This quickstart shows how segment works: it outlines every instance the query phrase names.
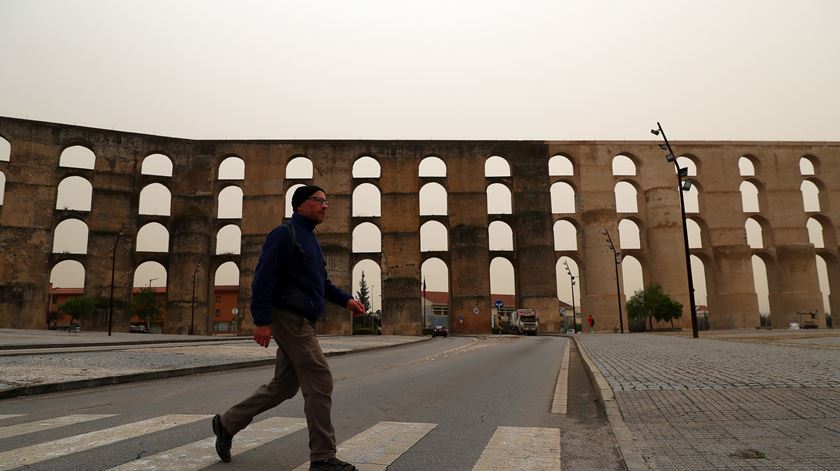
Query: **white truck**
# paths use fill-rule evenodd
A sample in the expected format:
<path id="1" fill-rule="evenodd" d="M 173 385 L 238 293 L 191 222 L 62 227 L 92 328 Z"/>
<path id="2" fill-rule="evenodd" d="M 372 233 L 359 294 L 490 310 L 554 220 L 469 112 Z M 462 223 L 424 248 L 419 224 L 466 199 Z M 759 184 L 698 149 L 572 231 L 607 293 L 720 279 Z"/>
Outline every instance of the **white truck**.
<path id="1" fill-rule="evenodd" d="M 517 309 L 516 312 L 520 329 L 523 334 L 530 335 L 537 335 L 539 328 L 539 321 L 536 309 Z"/>

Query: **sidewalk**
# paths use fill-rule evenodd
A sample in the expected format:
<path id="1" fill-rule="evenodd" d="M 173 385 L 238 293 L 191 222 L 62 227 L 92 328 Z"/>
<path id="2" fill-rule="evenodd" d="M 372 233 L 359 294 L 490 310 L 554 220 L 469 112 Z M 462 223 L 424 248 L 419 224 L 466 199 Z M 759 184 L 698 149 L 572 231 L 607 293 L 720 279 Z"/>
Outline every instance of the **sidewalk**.
<path id="1" fill-rule="evenodd" d="M 150 334 L 115 333 L 110 337 L 104 332 L 81 332 L 74 334 L 61 331 L 0 329 L 0 359 L 2 366 L 0 377 L 0 398 L 44 393 L 223 370 L 273 364 L 277 348 L 262 348 L 248 337 L 221 337 Z M 396 336 L 318 336 L 322 347 L 327 356 L 392 347 L 425 340 L 429 337 Z"/>
<path id="2" fill-rule="evenodd" d="M 585 357 L 604 402 L 613 429 L 629 469 L 697 470 L 722 469 L 837 469 L 840 463 L 840 330 L 799 331 L 746 331 L 700 332 L 700 339 L 692 339 L 689 334 L 582 334 L 574 336 Z M 610 413 L 611 406 L 621 413 Z"/>

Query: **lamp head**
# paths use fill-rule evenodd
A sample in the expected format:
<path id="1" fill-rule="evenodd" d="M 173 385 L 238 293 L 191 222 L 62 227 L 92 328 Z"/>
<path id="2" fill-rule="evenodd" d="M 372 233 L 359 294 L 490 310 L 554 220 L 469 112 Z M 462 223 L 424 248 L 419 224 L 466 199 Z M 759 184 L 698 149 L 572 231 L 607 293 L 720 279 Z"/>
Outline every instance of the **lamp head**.
<path id="1" fill-rule="evenodd" d="M 669 162 L 674 162 L 676 158 L 675 157 L 674 155 L 669 153 L 669 154 L 666 155 L 666 160 Z"/>
<path id="2" fill-rule="evenodd" d="M 678 176 L 682 178 L 688 176 L 688 168 L 686 167 L 680 167 L 678 170 Z"/>
<path id="3" fill-rule="evenodd" d="M 684 182 L 683 180 L 681 187 L 683 191 L 689 191 L 691 188 L 692 182 L 689 180 L 685 180 Z"/>
<path id="4" fill-rule="evenodd" d="M 658 129 L 651 129 L 651 131 L 650 131 L 653 135 L 657 135 L 657 137 L 660 133 Z"/>
<path id="5" fill-rule="evenodd" d="M 658 144 L 659 148 L 663 150 L 665 150 L 667 149 L 667 145 L 663 143 L 659 143 L 661 144 Z"/>

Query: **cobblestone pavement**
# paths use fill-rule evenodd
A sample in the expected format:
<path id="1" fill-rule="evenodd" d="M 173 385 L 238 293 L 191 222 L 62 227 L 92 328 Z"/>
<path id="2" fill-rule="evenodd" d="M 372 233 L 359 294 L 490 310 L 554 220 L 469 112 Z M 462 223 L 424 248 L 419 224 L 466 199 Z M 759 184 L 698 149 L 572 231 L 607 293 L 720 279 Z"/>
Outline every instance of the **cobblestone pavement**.
<path id="1" fill-rule="evenodd" d="M 811 334 L 765 331 L 758 333 L 717 333 L 693 339 L 678 335 L 632 334 L 579 335 L 578 339 L 613 390 L 624 420 L 628 426 L 642 455 L 652 469 L 674 470 L 741 469 L 840 469 L 840 332 Z"/>

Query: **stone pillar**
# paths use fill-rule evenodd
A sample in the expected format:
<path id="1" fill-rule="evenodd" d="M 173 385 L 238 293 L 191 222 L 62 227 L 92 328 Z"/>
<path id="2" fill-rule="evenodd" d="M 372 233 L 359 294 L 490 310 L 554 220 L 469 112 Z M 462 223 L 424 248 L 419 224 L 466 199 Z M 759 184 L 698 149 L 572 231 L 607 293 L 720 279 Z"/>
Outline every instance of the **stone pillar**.
<path id="1" fill-rule="evenodd" d="M 751 259 L 752 251 L 748 246 L 729 245 L 714 247 L 714 295 L 713 302 L 710 301 L 710 329 L 751 329 L 759 326 L 758 303 L 754 287 L 753 275 Z M 707 279 L 707 286 L 713 284 Z"/>

